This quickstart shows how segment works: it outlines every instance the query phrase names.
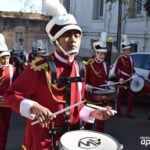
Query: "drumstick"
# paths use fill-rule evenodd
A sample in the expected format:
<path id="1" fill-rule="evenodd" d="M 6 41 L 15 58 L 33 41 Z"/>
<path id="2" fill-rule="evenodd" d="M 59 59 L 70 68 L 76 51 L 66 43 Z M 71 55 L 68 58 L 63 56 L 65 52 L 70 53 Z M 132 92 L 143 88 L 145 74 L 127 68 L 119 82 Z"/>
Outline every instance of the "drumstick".
<path id="1" fill-rule="evenodd" d="M 106 84 L 100 85 L 101 86 L 99 87 L 97 87 L 90 85 L 93 89 L 103 90 L 107 90 L 106 89 L 100 88 L 100 87 L 104 87 L 108 86 L 117 85 L 121 83 L 121 81 L 113 83 L 109 84 Z M 130 77 L 130 78 L 124 81 L 125 82 L 126 82 L 132 79 L 132 77 Z"/>
<path id="2" fill-rule="evenodd" d="M 83 101 L 81 101 L 72 105 L 65 108 L 54 113 L 52 114 L 55 116 L 56 116 L 66 111 L 70 110 L 70 109 L 75 107 L 79 105 L 84 103 L 85 102 L 87 101 L 85 100 Z M 32 126 L 39 123 L 39 120 L 35 121 L 31 123 Z"/>
<path id="3" fill-rule="evenodd" d="M 95 108 L 101 110 L 108 110 L 104 107 L 102 107 L 92 104 L 87 104 L 89 103 L 85 104 L 90 107 Z M 109 110 L 114 114 L 116 114 L 118 112 L 115 110 Z"/>

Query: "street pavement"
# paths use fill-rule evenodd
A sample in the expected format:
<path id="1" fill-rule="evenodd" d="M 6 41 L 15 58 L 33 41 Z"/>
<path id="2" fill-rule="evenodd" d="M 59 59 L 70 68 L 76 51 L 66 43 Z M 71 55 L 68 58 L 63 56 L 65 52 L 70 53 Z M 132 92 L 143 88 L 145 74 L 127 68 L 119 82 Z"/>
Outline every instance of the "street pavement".
<path id="1" fill-rule="evenodd" d="M 122 150 L 150 150 L 150 120 L 147 119 L 148 115 L 150 115 L 150 97 L 145 97 L 143 98 L 137 98 L 135 105 L 134 113 L 135 117 L 134 119 L 128 119 L 124 117 L 120 118 L 116 116 L 111 118 L 106 122 L 105 129 L 105 133 L 115 138 L 119 143 L 123 145 L 124 149 Z M 25 119 L 17 114 L 13 112 L 12 115 L 11 122 L 11 126 L 9 132 L 7 146 L 6 150 L 21 150 L 21 146 L 23 135 L 25 124 Z M 123 104 L 123 112 L 125 112 L 125 108 L 126 108 L 127 103 L 126 100 Z M 115 107 L 115 103 L 111 101 L 110 105 L 114 108 Z M 111 149 L 112 148 L 108 149 L 111 150 Z"/>

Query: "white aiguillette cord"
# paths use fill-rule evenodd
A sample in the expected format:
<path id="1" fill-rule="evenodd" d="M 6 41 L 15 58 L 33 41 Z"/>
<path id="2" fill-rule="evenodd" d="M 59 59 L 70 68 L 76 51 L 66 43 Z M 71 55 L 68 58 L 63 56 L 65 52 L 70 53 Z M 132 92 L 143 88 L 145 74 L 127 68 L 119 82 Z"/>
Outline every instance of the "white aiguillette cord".
<path id="1" fill-rule="evenodd" d="M 55 116 L 59 115 L 60 114 L 73 108 L 86 102 L 86 100 L 82 101 L 81 101 L 77 103 L 76 103 L 73 105 L 67 107 L 52 114 Z M 32 122 L 31 124 L 32 126 L 39 123 L 38 119 L 37 121 Z"/>
<path id="2" fill-rule="evenodd" d="M 89 107 L 101 110 L 108 110 L 104 107 L 101 107 L 96 105 L 90 104 L 87 103 L 86 106 L 90 106 Z M 114 114 L 116 114 L 118 112 L 115 110 L 109 110 Z"/>

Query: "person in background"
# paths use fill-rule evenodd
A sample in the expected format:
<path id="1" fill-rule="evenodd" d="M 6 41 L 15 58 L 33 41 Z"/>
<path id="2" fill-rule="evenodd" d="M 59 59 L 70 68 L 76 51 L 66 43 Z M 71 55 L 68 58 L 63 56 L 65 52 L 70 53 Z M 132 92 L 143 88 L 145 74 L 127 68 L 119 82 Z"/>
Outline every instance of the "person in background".
<path id="1" fill-rule="evenodd" d="M 26 67 L 24 71 L 17 79 L 12 85 L 10 89 L 5 94 L 5 104 L 15 111 L 19 113 L 23 116 L 27 118 L 24 138 L 22 148 L 24 150 L 58 150 L 58 141 L 61 135 L 65 132 L 72 130 L 79 129 L 80 118 L 81 119 L 88 122 L 94 122 L 94 118 L 102 120 L 108 119 L 113 114 L 110 107 L 107 107 L 105 111 L 90 108 L 83 104 L 73 108 L 70 110 L 56 116 L 53 113 L 63 109 L 68 106 L 81 102 L 84 98 L 84 68 L 80 71 L 79 63 L 82 67 L 82 62 L 78 63 L 75 59 L 76 55 L 78 54 L 81 40 L 82 30 L 77 24 L 76 20 L 73 15 L 67 13 L 63 6 L 57 1 L 51 1 L 49 0 L 44 3 L 45 7 L 53 17 L 48 23 L 46 27 L 46 31 L 50 39 L 55 45 L 56 49 L 55 52 L 47 57 L 37 57 Z M 31 124 L 33 119 L 38 120 L 39 124 L 32 126 Z"/>
<path id="2" fill-rule="evenodd" d="M 133 109 L 134 107 L 135 95 L 133 91 L 132 92 L 129 85 L 130 85 L 131 80 L 130 80 L 132 76 L 135 72 L 133 65 L 133 62 L 131 56 L 129 55 L 131 52 L 131 46 L 128 40 L 127 35 L 124 35 L 122 36 L 124 41 L 121 44 L 122 48 L 122 52 L 123 52 L 117 59 L 115 63 L 114 71 L 115 75 L 115 77 L 122 83 L 119 86 L 117 100 L 117 113 L 119 117 L 123 116 L 122 113 L 121 109 L 122 105 L 122 101 L 127 95 L 128 101 L 128 103 L 125 115 L 125 117 L 129 118 L 133 118 Z"/>
<path id="3" fill-rule="evenodd" d="M 7 46 L 5 42 L 5 38 L 1 32 L 0 34 L 0 97 L 0 103 L 3 103 L 3 95 L 6 89 L 7 90 L 9 88 L 13 81 L 15 77 L 16 70 L 15 67 L 10 64 L 9 65 L 10 53 L 8 50 Z M 11 113 L 11 109 L 7 107 L 1 107 L 0 105 L 0 150 L 5 150 L 7 140 L 7 136 L 10 124 Z"/>
<path id="4" fill-rule="evenodd" d="M 98 101 L 93 99 L 92 93 L 88 89 L 88 87 L 99 87 L 102 85 L 106 84 L 108 80 L 108 70 L 105 61 L 105 57 L 107 52 L 106 41 L 107 37 L 107 33 L 106 32 L 102 32 L 100 37 L 99 41 L 97 41 L 93 43 L 94 51 L 94 56 L 85 63 L 86 67 L 86 84 L 87 88 L 86 92 L 85 97 L 89 103 L 91 103 L 99 106 L 103 106 L 103 107 L 108 105 L 107 102 L 102 101 L 100 100 Z M 95 122 L 96 126 L 95 130 L 101 132 L 105 131 L 104 130 L 104 125 L 105 121 L 100 120 L 96 120 Z M 89 129 L 89 130 L 93 129 L 93 124 L 91 123 L 86 123 L 85 125 L 85 129 Z"/>

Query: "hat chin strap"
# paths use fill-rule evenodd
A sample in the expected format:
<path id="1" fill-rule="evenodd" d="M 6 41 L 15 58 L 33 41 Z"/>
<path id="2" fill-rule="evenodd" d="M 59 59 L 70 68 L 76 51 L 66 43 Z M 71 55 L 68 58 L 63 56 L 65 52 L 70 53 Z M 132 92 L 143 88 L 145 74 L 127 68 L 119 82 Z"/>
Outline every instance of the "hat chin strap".
<path id="1" fill-rule="evenodd" d="M 74 49 L 76 50 L 71 50 L 66 52 L 62 47 L 57 40 L 55 42 L 56 44 L 63 53 L 63 54 L 67 56 L 71 56 L 72 54 L 77 55 L 79 51 L 80 50 Z"/>

